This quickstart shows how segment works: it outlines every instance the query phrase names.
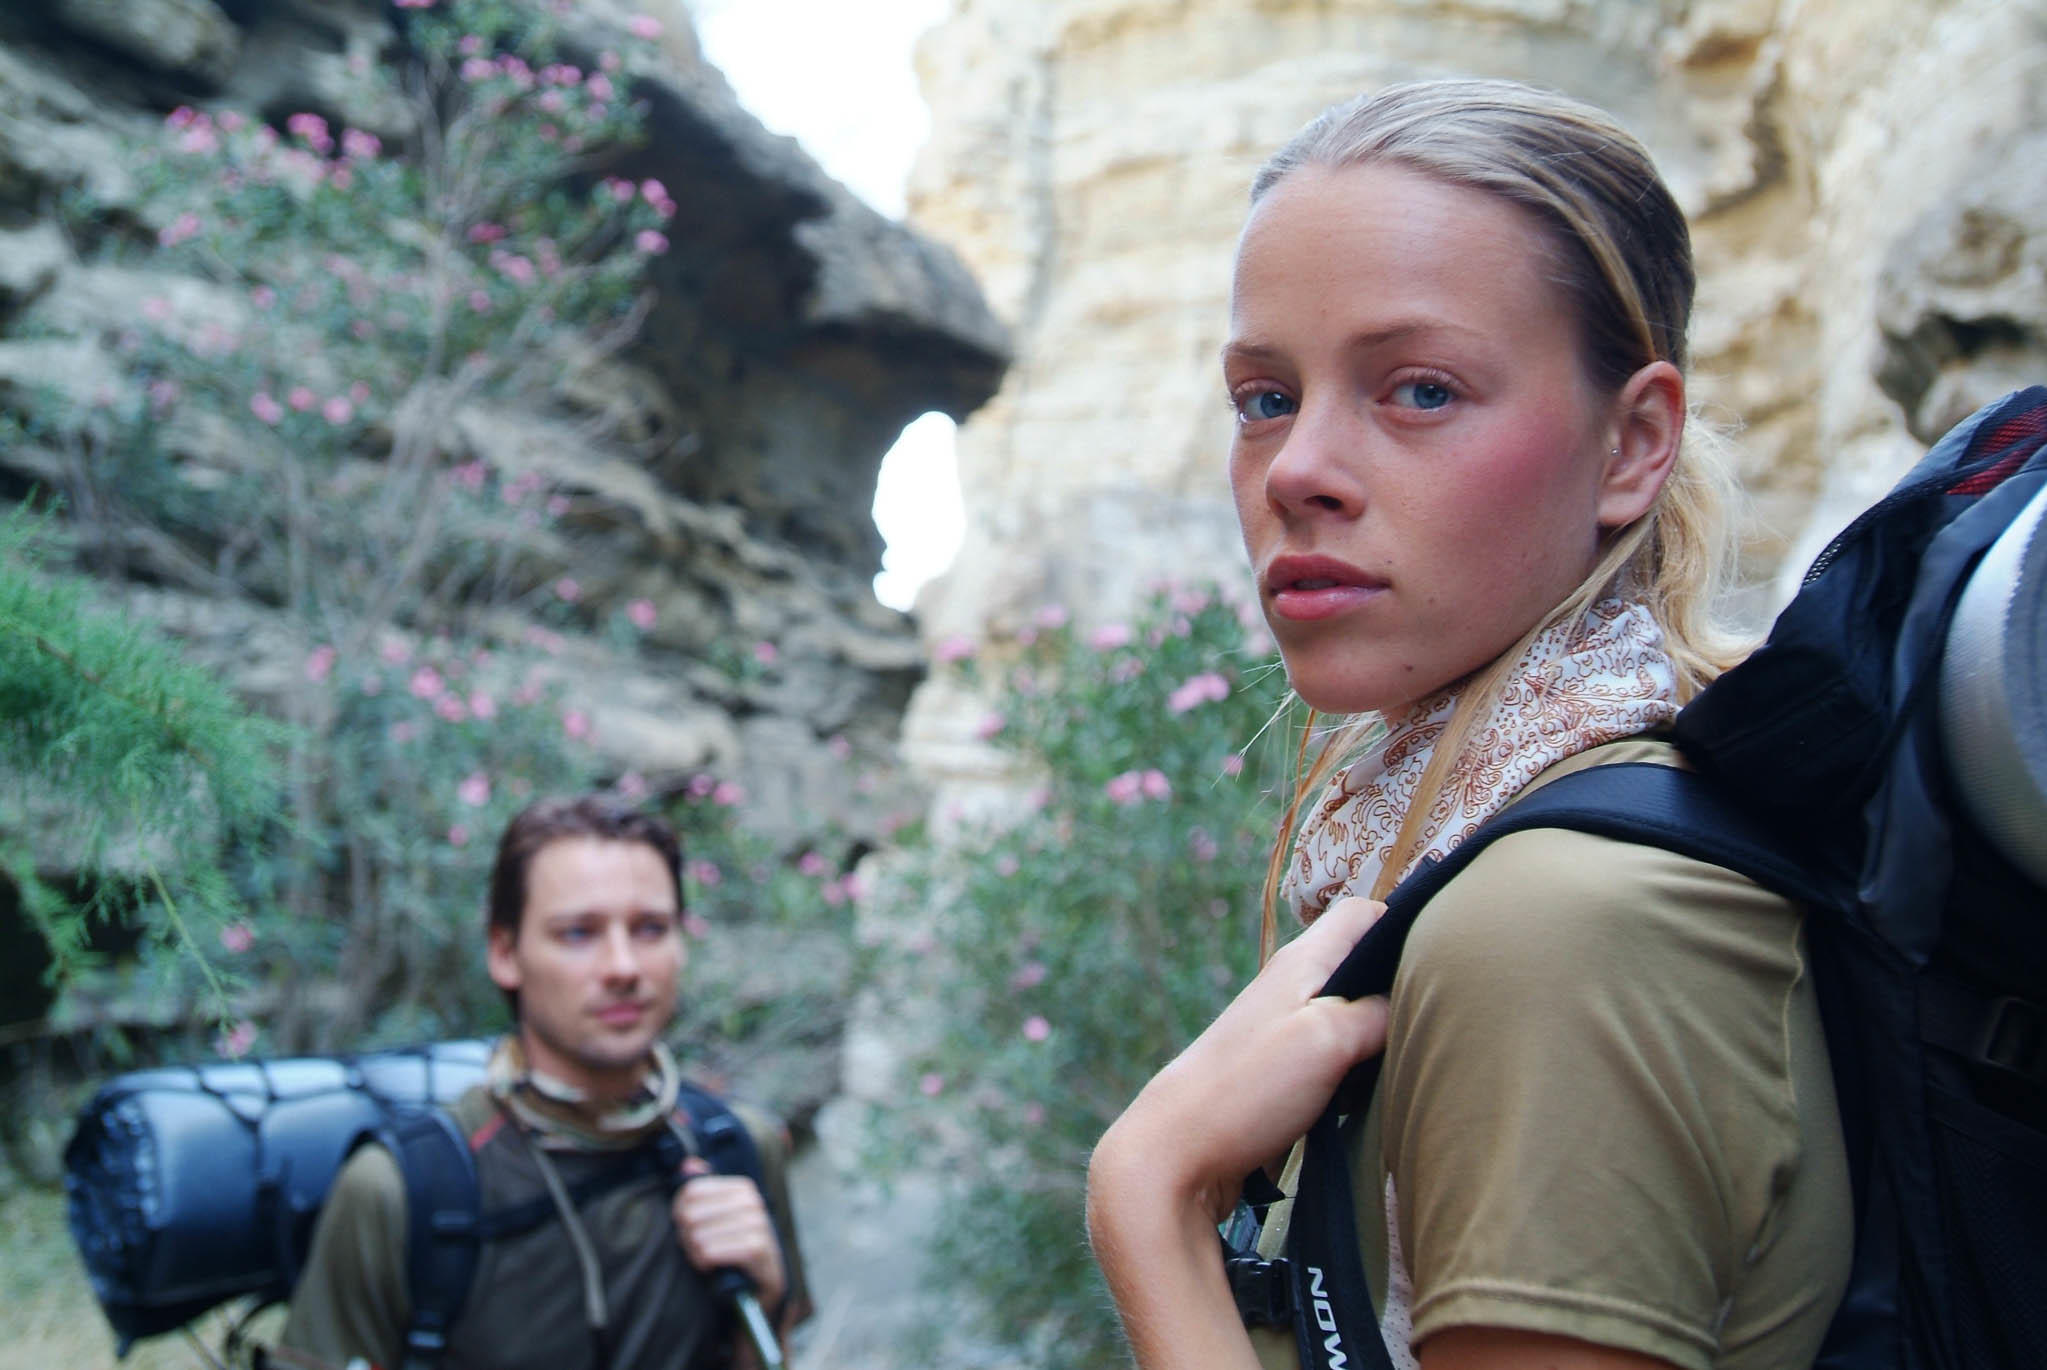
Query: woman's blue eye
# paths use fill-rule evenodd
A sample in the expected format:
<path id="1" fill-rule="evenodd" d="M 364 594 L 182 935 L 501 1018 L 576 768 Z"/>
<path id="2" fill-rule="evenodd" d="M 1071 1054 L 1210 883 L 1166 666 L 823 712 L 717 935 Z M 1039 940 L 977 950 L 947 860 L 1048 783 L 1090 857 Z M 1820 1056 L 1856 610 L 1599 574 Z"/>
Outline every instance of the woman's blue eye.
<path id="1" fill-rule="evenodd" d="M 1435 410 L 1446 406 L 1454 396 L 1448 387 L 1438 382 L 1422 380 L 1403 383 L 1394 388 L 1393 394 L 1396 401 L 1421 410 Z"/>
<path id="2" fill-rule="evenodd" d="M 1244 397 L 1238 404 L 1238 411 L 1241 419 L 1247 423 L 1284 417 L 1294 412 L 1296 407 L 1294 401 L 1282 392 L 1274 390 L 1261 390 Z"/>

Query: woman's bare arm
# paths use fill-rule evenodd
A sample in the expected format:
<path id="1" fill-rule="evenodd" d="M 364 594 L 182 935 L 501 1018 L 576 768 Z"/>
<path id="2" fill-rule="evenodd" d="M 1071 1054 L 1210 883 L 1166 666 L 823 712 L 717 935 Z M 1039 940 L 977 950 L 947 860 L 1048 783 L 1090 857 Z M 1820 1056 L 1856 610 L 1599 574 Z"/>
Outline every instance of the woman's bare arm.
<path id="1" fill-rule="evenodd" d="M 1099 1142 L 1090 1165 L 1088 1211 L 1090 1238 L 1142 1370 L 1257 1365 L 1227 1288 L 1215 1229 L 1235 1205 L 1243 1176 L 1282 1152 L 1307 1130 L 1352 1065 L 1383 1048 L 1387 1013 L 1384 999 L 1349 1001 L 1316 997 L 1324 982 L 1384 906 L 1351 898 L 1337 903 L 1309 930 L 1281 951 L 1200 1037 L 1150 1082 Z"/>

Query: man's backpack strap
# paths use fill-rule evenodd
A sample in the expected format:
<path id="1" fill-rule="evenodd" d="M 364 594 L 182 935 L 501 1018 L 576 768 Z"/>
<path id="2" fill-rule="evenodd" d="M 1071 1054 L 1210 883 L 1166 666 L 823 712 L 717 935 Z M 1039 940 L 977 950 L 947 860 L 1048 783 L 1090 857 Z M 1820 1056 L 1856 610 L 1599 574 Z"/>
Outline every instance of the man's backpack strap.
<path id="1" fill-rule="evenodd" d="M 1353 998 L 1390 992 L 1407 936 L 1426 903 L 1494 841 L 1534 828 L 1565 828 L 1660 848 L 1736 871 L 1799 903 L 1833 905 L 1841 896 L 1780 850 L 1780 844 L 1693 773 L 1649 762 L 1591 766 L 1545 784 L 1489 820 L 1444 858 L 1424 862 L 1388 896 L 1386 913 L 1369 929 L 1324 986 L 1323 993 Z M 1331 1370 L 1352 1365 L 1381 1370 L 1390 1366 L 1360 1255 L 1344 1132 L 1364 1117 L 1380 1068 L 1376 1057 L 1353 1070 L 1307 1136 L 1287 1241 L 1295 1324 L 1304 1370 Z"/>
<path id="2" fill-rule="evenodd" d="M 411 1312 L 405 1335 L 404 1370 L 429 1370 L 445 1356 L 449 1332 L 460 1313 L 475 1274 L 480 1252 L 479 1221 L 481 1198 L 474 1157 L 454 1119 L 442 1108 L 428 1108 L 400 1115 L 373 1137 L 393 1153 L 404 1179 L 407 1204 L 406 1265 Z"/>
<path id="3" fill-rule="evenodd" d="M 715 1095 L 684 1080 L 679 1087 L 678 1105 L 687 1116 L 689 1128 L 699 1153 L 717 1174 L 746 1175 L 766 1192 L 762 1160 L 752 1135 L 727 1103 Z"/>

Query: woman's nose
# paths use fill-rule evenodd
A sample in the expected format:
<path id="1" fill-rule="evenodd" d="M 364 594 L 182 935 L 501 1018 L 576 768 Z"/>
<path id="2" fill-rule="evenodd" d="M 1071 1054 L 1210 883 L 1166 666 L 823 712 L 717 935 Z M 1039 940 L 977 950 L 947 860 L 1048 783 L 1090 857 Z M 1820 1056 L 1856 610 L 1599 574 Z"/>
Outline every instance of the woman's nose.
<path id="1" fill-rule="evenodd" d="M 1265 472 L 1266 497 L 1283 513 L 1296 514 L 1320 511 L 1352 517 L 1363 511 L 1365 500 L 1364 463 L 1366 436 L 1357 420 L 1338 403 L 1303 404 L 1286 431 L 1285 439 Z"/>

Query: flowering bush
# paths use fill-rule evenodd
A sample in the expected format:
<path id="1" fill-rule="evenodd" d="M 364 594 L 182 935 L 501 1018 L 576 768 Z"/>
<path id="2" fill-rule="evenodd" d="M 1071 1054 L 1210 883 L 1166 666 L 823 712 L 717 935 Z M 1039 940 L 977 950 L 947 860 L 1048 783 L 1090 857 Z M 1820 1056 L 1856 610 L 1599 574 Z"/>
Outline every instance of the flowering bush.
<path id="1" fill-rule="evenodd" d="M 981 734 L 1012 753 L 1026 793 L 1020 817 L 962 828 L 957 840 L 921 846 L 906 858 L 890 896 L 928 911 L 929 922 L 878 953 L 882 985 L 948 986 L 929 1051 L 911 1064 L 903 1100 L 875 1124 L 889 1166 L 955 1176 L 932 1271 L 974 1297 L 997 1335 L 1027 1347 L 1031 1364 L 1097 1367 L 1119 1358 L 1118 1335 L 1084 1242 L 1081 1212 L 1090 1146 L 1146 1079 L 1202 1029 L 1255 968 L 1259 893 L 1278 808 L 1265 790 L 1285 769 L 1272 720 L 1284 697 L 1284 681 L 1263 634 L 1206 588 L 1163 591 L 1141 618 L 1076 636 L 1056 606 L 1041 612 L 1013 661 L 982 662 L 970 643 L 955 643 L 947 655 L 998 697 Z"/>
<path id="2" fill-rule="evenodd" d="M 74 193 L 64 206 L 73 239 L 114 272 L 145 256 L 176 285 L 136 300 L 134 316 L 110 339 L 124 382 L 13 417 L 21 433 L 69 454 L 62 494 L 119 579 L 129 547 L 177 548 L 142 571 L 266 606 L 297 644 L 299 668 L 271 692 L 287 723 L 286 796 L 265 833 L 233 832 L 231 893 L 216 890 L 218 938 L 186 940 L 254 978 L 281 982 L 273 1043 L 244 1023 L 222 1034 L 223 1051 L 471 1030 L 500 1011 L 474 955 L 491 841 L 528 795 L 585 788 L 602 778 L 588 720 L 548 686 L 575 630 L 630 654 L 657 617 L 645 600 L 602 618 L 547 551 L 578 498 L 537 469 L 496 466 L 475 431 L 506 401 L 536 409 L 565 393 L 560 380 L 627 344 L 647 309 L 643 273 L 678 205 L 660 181 L 617 174 L 645 119 L 631 86 L 632 45 L 659 33 L 644 23 L 579 66 L 560 46 L 556 7 L 499 0 L 414 0 L 402 5 L 403 59 L 358 71 L 367 107 L 409 110 L 409 131 L 390 139 L 301 110 L 274 127 L 232 109 L 175 109 L 155 139 L 126 152 L 139 201 L 113 209 Z M 552 401 L 565 433 L 603 438 L 610 420 Z M 15 331 L 62 333 L 30 313 Z M 203 958 L 184 958 L 184 974 L 211 975 Z M 298 993 L 339 978 L 340 994 Z"/>

